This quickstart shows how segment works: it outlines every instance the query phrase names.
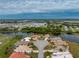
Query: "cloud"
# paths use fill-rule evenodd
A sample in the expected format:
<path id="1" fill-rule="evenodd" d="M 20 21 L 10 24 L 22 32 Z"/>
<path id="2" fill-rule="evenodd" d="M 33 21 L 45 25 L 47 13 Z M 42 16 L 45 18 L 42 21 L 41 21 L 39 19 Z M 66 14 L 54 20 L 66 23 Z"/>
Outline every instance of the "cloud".
<path id="1" fill-rule="evenodd" d="M 68 10 L 74 10 L 78 11 L 79 9 L 79 0 L 0 0 L 0 14 L 10 14 L 23 13 L 31 13 L 44 12 L 54 12 Z"/>

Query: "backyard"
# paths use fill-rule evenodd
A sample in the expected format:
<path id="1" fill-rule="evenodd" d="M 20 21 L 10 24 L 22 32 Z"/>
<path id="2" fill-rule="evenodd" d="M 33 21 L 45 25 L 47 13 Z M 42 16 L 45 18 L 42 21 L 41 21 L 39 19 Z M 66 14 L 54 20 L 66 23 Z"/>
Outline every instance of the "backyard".
<path id="1" fill-rule="evenodd" d="M 71 54 L 72 52 L 73 57 L 78 58 L 79 58 L 79 43 L 77 43 L 69 42 L 70 50 Z"/>
<path id="2" fill-rule="evenodd" d="M 3 58 L 10 57 L 8 56 L 12 53 L 14 44 L 19 40 L 20 40 L 21 36 L 9 37 L 6 35 L 4 35 L 0 34 L 0 42 L 2 42 L 2 44 L 0 44 L 0 58 L 3 57 L 1 58 L 5 57 Z"/>

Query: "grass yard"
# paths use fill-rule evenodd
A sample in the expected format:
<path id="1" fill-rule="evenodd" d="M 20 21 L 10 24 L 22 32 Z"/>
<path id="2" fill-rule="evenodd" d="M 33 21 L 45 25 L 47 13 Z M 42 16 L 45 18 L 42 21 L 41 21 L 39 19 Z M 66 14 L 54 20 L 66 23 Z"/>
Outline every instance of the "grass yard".
<path id="1" fill-rule="evenodd" d="M 47 58 L 47 57 L 51 58 L 53 52 L 48 52 L 48 51 L 44 53 L 44 57 Z"/>
<path id="2" fill-rule="evenodd" d="M 69 42 L 70 50 L 70 51 L 72 54 L 74 58 L 79 58 L 79 43 L 75 43 Z"/>
<path id="3" fill-rule="evenodd" d="M 31 54 L 28 54 L 33 58 L 38 58 L 38 53 L 31 52 Z"/>
<path id="4" fill-rule="evenodd" d="M 0 33 L 0 42 L 2 42 L 2 44 L 0 44 L 0 58 L 5 58 L 9 57 L 13 50 L 13 47 L 16 42 L 21 39 L 21 36 L 17 36 L 13 38 L 9 37 L 5 35 L 1 35 Z"/>

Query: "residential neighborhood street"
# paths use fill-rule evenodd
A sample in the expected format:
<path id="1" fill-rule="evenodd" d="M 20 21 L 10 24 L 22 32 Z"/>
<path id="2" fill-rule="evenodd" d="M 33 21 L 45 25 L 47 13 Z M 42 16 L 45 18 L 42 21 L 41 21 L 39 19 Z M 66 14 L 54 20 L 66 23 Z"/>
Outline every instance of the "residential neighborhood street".
<path id="1" fill-rule="evenodd" d="M 36 47 L 37 47 L 39 51 L 38 58 L 43 58 L 44 56 L 43 50 L 48 43 L 47 41 L 43 40 L 37 40 L 39 41 L 35 41 L 34 43 Z"/>

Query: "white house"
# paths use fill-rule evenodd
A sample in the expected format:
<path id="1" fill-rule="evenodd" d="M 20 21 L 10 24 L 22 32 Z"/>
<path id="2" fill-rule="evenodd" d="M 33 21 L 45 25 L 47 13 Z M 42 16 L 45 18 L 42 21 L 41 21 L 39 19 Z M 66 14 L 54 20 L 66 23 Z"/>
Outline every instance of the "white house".
<path id="1" fill-rule="evenodd" d="M 32 52 L 32 48 L 28 48 L 30 47 L 26 45 L 20 45 L 15 49 L 13 50 L 16 52 L 22 52 L 31 53 Z"/>
<path id="2" fill-rule="evenodd" d="M 3 42 L 0 42 L 0 46 L 2 43 Z"/>
<path id="3" fill-rule="evenodd" d="M 52 58 L 73 58 L 72 54 L 68 51 L 64 51 L 66 52 L 54 52 L 52 56 Z"/>
<path id="4" fill-rule="evenodd" d="M 20 41 L 24 41 L 29 42 L 31 38 L 31 37 L 26 37 Z"/>

